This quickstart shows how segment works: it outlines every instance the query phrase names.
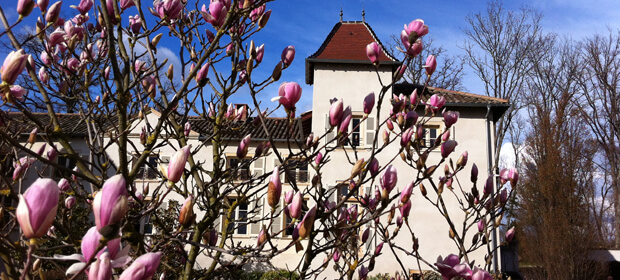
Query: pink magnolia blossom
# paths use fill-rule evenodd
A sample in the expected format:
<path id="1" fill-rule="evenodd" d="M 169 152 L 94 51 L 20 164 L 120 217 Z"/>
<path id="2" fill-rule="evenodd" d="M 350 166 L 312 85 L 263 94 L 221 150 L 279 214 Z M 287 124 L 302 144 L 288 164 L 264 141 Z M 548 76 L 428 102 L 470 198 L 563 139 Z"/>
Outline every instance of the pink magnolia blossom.
<path id="1" fill-rule="evenodd" d="M 339 126 L 342 118 L 343 112 L 343 102 L 341 99 L 331 104 L 331 105 L 329 113 L 329 121 L 331 126 L 334 127 Z"/>
<path id="2" fill-rule="evenodd" d="M 350 123 L 352 118 L 352 112 L 350 106 L 347 106 L 343 112 L 341 120 L 338 126 L 338 130 L 339 134 L 346 134 Z"/>
<path id="3" fill-rule="evenodd" d="M 94 1 L 92 0 L 81 0 L 78 6 L 72 5 L 69 7 L 76 9 L 80 12 L 80 14 L 84 15 L 88 13 L 92 7 L 94 3 Z"/>
<path id="4" fill-rule="evenodd" d="M 460 114 L 459 112 L 451 111 L 447 111 L 443 113 L 444 123 L 446 124 L 446 128 L 449 128 L 458 121 Z"/>
<path id="5" fill-rule="evenodd" d="M 289 211 L 291 218 L 298 219 L 301 217 L 301 213 L 303 201 L 304 201 L 301 193 L 299 191 L 295 193 L 295 194 L 290 205 Z"/>
<path id="6" fill-rule="evenodd" d="M 173 183 L 177 183 L 181 178 L 184 172 L 186 163 L 190 153 L 191 144 L 181 149 L 176 152 L 170 160 L 167 170 L 165 175 L 168 180 Z"/>
<path id="7" fill-rule="evenodd" d="M 157 2 L 155 6 L 156 16 L 163 20 L 166 19 L 170 20 L 174 20 L 179 18 L 184 7 L 182 0 L 165 0 Z"/>
<path id="8" fill-rule="evenodd" d="M 244 159 L 247 154 L 251 139 L 251 135 L 246 135 L 241 141 L 237 149 L 237 153 L 236 154 L 239 159 Z"/>
<path id="9" fill-rule="evenodd" d="M 371 113 L 374 107 L 375 101 L 375 96 L 374 92 L 369 93 L 364 99 L 363 104 L 363 109 L 364 113 L 368 115 L 369 114 Z"/>
<path id="10" fill-rule="evenodd" d="M 62 2 L 63 1 L 58 1 L 51 6 L 47 12 L 45 18 L 46 22 L 50 23 L 54 23 L 58 20 L 60 13 Z"/>
<path id="11" fill-rule="evenodd" d="M 18 50 L 10 52 L 5 59 L 3 64 L 0 70 L 0 74 L 3 82 L 9 84 L 13 84 L 21 73 L 22 73 L 25 67 L 28 60 L 28 55 L 25 54 L 23 49 Z"/>
<path id="12" fill-rule="evenodd" d="M 65 199 L 65 206 L 67 209 L 71 209 L 76 202 L 76 198 L 74 196 L 70 196 Z"/>
<path id="13" fill-rule="evenodd" d="M 142 19 L 138 16 L 140 15 L 136 15 L 134 16 L 129 16 L 129 20 L 130 26 L 131 29 L 134 34 L 139 34 L 142 27 Z M 133 4 L 133 1 L 132 2 Z"/>
<path id="14" fill-rule="evenodd" d="M 100 230 L 108 225 L 116 224 L 122 220 L 128 210 L 128 197 L 126 182 L 122 174 L 118 174 L 106 180 L 101 190 L 95 196 L 93 203 L 93 209 L 97 230 Z"/>
<path id="15" fill-rule="evenodd" d="M 24 194 L 19 196 L 19 203 L 17 207 L 15 215 L 25 237 L 30 239 L 43 237 L 51 226 L 56 216 L 60 191 L 54 181 L 50 179 L 45 179 L 39 178 L 28 188 Z"/>
<path id="16" fill-rule="evenodd" d="M 282 184 L 280 179 L 279 166 L 276 166 L 274 169 L 269 181 L 268 186 L 268 195 L 267 199 L 268 203 L 271 207 L 275 209 L 279 203 L 282 190 Z"/>
<path id="17" fill-rule="evenodd" d="M 32 0 L 18 0 L 17 3 L 17 11 L 19 15 L 20 20 L 29 15 L 32 11 L 36 3 Z"/>
<path id="18" fill-rule="evenodd" d="M 264 49 L 265 45 L 264 44 L 260 45 L 262 46 L 256 47 L 256 56 L 255 60 L 259 63 L 263 61 L 262 60 L 264 55 Z"/>
<path id="19" fill-rule="evenodd" d="M 144 280 L 151 279 L 157 270 L 159 266 L 162 253 L 158 252 L 156 253 L 147 253 L 139 257 L 120 275 L 119 280 Z"/>
<path id="20" fill-rule="evenodd" d="M 183 226 L 184 227 L 188 227 L 192 224 L 193 224 L 195 217 L 193 209 L 193 205 L 194 205 L 193 201 L 194 197 L 190 194 L 186 199 L 184 203 L 181 208 L 179 216 L 179 224 Z"/>
<path id="21" fill-rule="evenodd" d="M 394 187 L 395 187 L 398 180 L 397 171 L 395 167 L 391 165 L 389 165 L 385 170 L 381 178 L 380 179 L 380 184 L 383 190 L 386 190 L 388 194 Z"/>
<path id="22" fill-rule="evenodd" d="M 436 69 L 437 65 L 436 58 L 434 55 L 429 55 L 426 60 L 426 62 L 424 66 L 423 67 L 426 71 L 427 75 L 430 76 L 433 74 Z"/>
<path id="23" fill-rule="evenodd" d="M 287 110 L 291 111 L 295 109 L 295 104 L 299 101 L 301 97 L 302 91 L 301 87 L 295 82 L 285 82 L 280 85 L 278 92 L 279 96 L 278 100 L 281 105 Z"/>
<path id="24" fill-rule="evenodd" d="M 444 279 L 451 279 L 455 277 L 462 277 L 468 279 L 470 279 L 472 272 L 468 264 L 464 263 L 461 263 L 460 259 L 457 255 L 451 254 L 444 259 L 440 255 L 435 264 L 438 270 Z"/>
<path id="25" fill-rule="evenodd" d="M 105 252 L 92 264 L 89 270 L 88 277 L 89 280 L 108 280 L 112 279 L 113 272 L 110 259 L 108 252 Z"/>
<path id="26" fill-rule="evenodd" d="M 226 1 L 216 0 L 212 0 L 209 6 L 209 10 L 206 9 L 206 5 L 202 5 L 201 13 L 203 17 L 206 22 L 212 24 L 214 28 L 219 29 L 224 22 L 227 15 L 229 8 L 230 10 L 230 5 L 226 5 Z"/>
<path id="27" fill-rule="evenodd" d="M 378 65 L 379 63 L 380 52 L 381 52 L 379 44 L 376 42 L 372 42 L 366 46 L 366 54 L 369 59 L 373 65 Z"/>
<path id="28" fill-rule="evenodd" d="M 36 6 L 38 6 L 41 12 L 45 12 L 49 4 L 49 0 L 37 0 Z"/>
<path id="29" fill-rule="evenodd" d="M 514 237 L 515 233 L 515 228 L 513 227 L 511 228 L 506 232 L 506 236 L 505 237 L 507 242 L 511 242 Z"/>
<path id="30" fill-rule="evenodd" d="M 441 145 L 441 154 L 443 158 L 445 158 L 449 156 L 454 150 L 455 148 L 458 144 L 455 140 L 448 140 Z"/>
<path id="31" fill-rule="evenodd" d="M 285 67 L 289 66 L 293 61 L 295 56 L 295 47 L 293 46 L 287 46 L 282 52 L 281 56 L 281 60 Z"/>
<path id="32" fill-rule="evenodd" d="M 424 104 L 426 105 L 426 109 L 431 111 L 434 115 L 435 114 L 445 105 L 445 98 L 436 94 L 435 94 L 430 97 L 430 99 Z"/>

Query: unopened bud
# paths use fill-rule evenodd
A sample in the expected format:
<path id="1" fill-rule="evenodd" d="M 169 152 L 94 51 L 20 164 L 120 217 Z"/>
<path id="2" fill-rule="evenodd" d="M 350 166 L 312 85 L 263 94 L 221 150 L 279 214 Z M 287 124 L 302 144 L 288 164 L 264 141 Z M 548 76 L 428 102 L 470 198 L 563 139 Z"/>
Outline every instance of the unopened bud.
<path id="1" fill-rule="evenodd" d="M 282 70 L 282 62 L 279 62 L 275 67 L 272 73 L 272 78 L 274 81 L 278 81 L 280 79 Z"/>
<path id="2" fill-rule="evenodd" d="M 167 73 L 166 71 L 166 76 L 167 76 L 169 80 L 173 80 L 174 76 L 174 68 L 172 63 L 171 63 L 168 68 Z"/>
<path id="3" fill-rule="evenodd" d="M 161 34 L 156 35 L 151 41 L 152 46 L 155 48 L 157 47 L 157 45 L 162 37 L 163 33 L 159 33 Z"/>
<path id="4" fill-rule="evenodd" d="M 355 177 L 361 173 L 359 172 L 361 172 L 365 162 L 364 161 L 363 157 L 362 159 L 358 160 L 354 166 L 351 172 L 351 178 Z"/>

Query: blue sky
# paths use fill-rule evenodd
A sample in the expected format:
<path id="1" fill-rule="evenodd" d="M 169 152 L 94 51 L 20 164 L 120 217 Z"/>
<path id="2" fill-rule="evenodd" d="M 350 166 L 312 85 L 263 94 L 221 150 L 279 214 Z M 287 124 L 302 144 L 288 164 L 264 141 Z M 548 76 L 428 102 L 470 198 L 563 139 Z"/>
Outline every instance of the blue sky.
<path id="1" fill-rule="evenodd" d="M 465 16 L 486 10 L 486 1 L 448 1 L 356 0 L 351 1 L 315 0 L 279 0 L 266 5 L 273 12 L 267 28 L 259 33 L 254 39 L 258 46 L 264 42 L 266 51 L 263 64 L 254 73 L 255 79 L 269 75 L 283 48 L 289 45 L 295 45 L 297 52 L 293 65 L 283 73 L 281 81 L 294 81 L 303 86 L 302 99 L 298 107 L 300 113 L 310 109 L 312 88 L 304 83 L 304 59 L 317 50 L 329 32 L 338 21 L 341 7 L 344 13 L 344 20 L 361 20 L 362 4 L 365 8 L 366 20 L 383 42 L 388 41 L 391 35 L 400 33 L 404 24 L 418 18 L 424 19 L 429 28 L 429 35 L 452 54 L 459 54 L 463 52 L 460 48 L 466 38 L 461 30 L 466 27 Z M 553 0 L 549 1 L 505 1 L 504 8 L 516 10 L 525 4 L 543 12 L 542 24 L 545 32 L 555 32 L 577 40 L 595 33 L 606 33 L 608 27 L 617 30 L 620 26 L 620 0 Z M 469 92 L 482 93 L 482 87 L 478 78 L 467 69 L 464 85 Z M 2 0 L 4 10 L 12 23 L 16 20 L 15 1 Z M 261 94 L 260 99 L 270 107 L 276 106 L 268 100 L 277 94 L 277 87 L 273 86 Z M 160 47 L 169 48 L 165 54 L 170 55 L 176 52 L 178 43 L 162 40 Z M 72 14 L 76 12 L 68 6 L 78 4 L 79 0 L 64 0 L 63 11 Z M 231 101 L 242 103 L 249 102 L 247 94 L 242 94 Z M 34 24 L 36 9 L 25 24 Z M 125 16 L 136 14 L 135 8 L 130 8 Z M 209 4 L 207 0 L 200 0 L 199 4 Z M 150 5 L 150 1 L 145 0 L 142 5 Z M 0 61 L 4 60 L 5 54 L 0 54 Z M 56 1 L 51 0 L 50 5 Z"/>

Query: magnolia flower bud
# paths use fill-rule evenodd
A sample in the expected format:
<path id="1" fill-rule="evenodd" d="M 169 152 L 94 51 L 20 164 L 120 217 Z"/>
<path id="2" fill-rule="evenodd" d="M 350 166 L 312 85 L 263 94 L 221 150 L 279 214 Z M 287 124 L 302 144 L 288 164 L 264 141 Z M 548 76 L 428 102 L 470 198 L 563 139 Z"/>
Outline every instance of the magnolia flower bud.
<path id="1" fill-rule="evenodd" d="M 379 163 L 377 159 L 378 158 L 373 158 L 370 162 L 368 166 L 368 170 L 371 174 L 372 176 L 376 176 L 379 170 Z"/>
<path id="2" fill-rule="evenodd" d="M 362 234 L 361 240 L 363 244 L 364 243 L 368 240 L 370 232 L 370 228 L 366 228 Z"/>
<path id="3" fill-rule="evenodd" d="M 380 49 L 380 48 L 377 42 L 373 42 L 369 44 L 368 44 L 366 48 L 366 54 L 371 63 L 376 66 L 379 65 Z"/>
<path id="4" fill-rule="evenodd" d="M 295 47 L 293 46 L 287 46 L 282 52 L 281 56 L 281 60 L 284 65 L 284 67 L 288 67 L 293 61 L 295 56 Z"/>
<path id="5" fill-rule="evenodd" d="M 179 216 L 179 224 L 184 227 L 186 228 L 190 226 L 193 224 L 195 217 L 193 210 L 193 195 L 190 194 L 185 201 L 181 209 Z"/>
<path id="6" fill-rule="evenodd" d="M 171 62 L 167 70 L 166 75 L 169 80 L 173 80 L 174 76 L 174 67 L 172 63 Z"/>
<path id="7" fill-rule="evenodd" d="M 112 279 L 113 272 L 110 257 L 108 252 L 104 252 L 101 256 L 99 256 L 95 262 L 90 266 L 88 273 L 88 280 L 108 280 Z"/>
<path id="8" fill-rule="evenodd" d="M 380 242 L 382 243 L 379 243 L 375 249 L 374 255 L 376 256 L 380 255 L 384 244 L 384 242 Z"/>
<path id="9" fill-rule="evenodd" d="M 396 168 L 391 165 L 389 165 L 384 172 L 381 178 L 380 179 L 380 184 L 382 188 L 382 189 L 387 190 L 388 194 L 396 185 L 397 181 L 397 172 Z"/>
<path id="10" fill-rule="evenodd" d="M 506 236 L 505 237 L 507 242 L 511 242 L 515 234 L 515 228 L 514 227 L 510 228 L 506 233 Z"/>
<path id="11" fill-rule="evenodd" d="M 484 218 L 482 218 L 478 221 L 477 225 L 479 233 L 480 232 L 484 232 L 485 224 L 486 223 Z"/>
<path id="12" fill-rule="evenodd" d="M 405 203 L 410 200 L 409 199 L 413 190 L 414 186 L 414 182 L 413 181 L 409 183 L 401 193 L 400 199 L 401 197 L 401 203 Z"/>
<path id="13" fill-rule="evenodd" d="M 449 111 L 447 111 L 443 113 L 444 123 L 446 124 L 446 128 L 449 128 L 458 121 L 460 114 L 459 112 Z"/>
<path id="14" fill-rule="evenodd" d="M 160 261 L 162 253 L 158 252 L 156 253 L 147 253 L 139 257 L 120 275 L 119 280 L 144 280 L 151 279 L 157 270 L 159 266 Z"/>
<path id="15" fill-rule="evenodd" d="M 190 122 L 186 122 L 184 126 L 184 136 L 187 137 L 188 137 L 191 131 L 191 124 Z"/>
<path id="16" fill-rule="evenodd" d="M 387 121 L 386 119 L 386 124 L 388 129 L 391 131 L 395 130 L 394 129 L 394 126 L 391 120 L 389 118 Z"/>
<path id="17" fill-rule="evenodd" d="M 177 183 L 181 178 L 185 169 L 185 165 L 188 159 L 190 152 L 191 144 L 181 149 L 176 152 L 170 160 L 166 174 L 164 174 L 167 178 L 167 179 L 173 183 Z"/>
<path id="18" fill-rule="evenodd" d="M 260 28 L 264 28 L 266 25 L 270 17 L 272 11 L 270 10 L 268 10 L 261 16 L 258 22 L 258 24 Z"/>
<path id="19" fill-rule="evenodd" d="M 448 140 L 441 145 L 441 154 L 443 158 L 444 158 L 448 157 L 450 153 L 452 153 L 457 145 L 457 142 L 453 140 Z"/>
<path id="20" fill-rule="evenodd" d="M 280 178 L 279 167 L 280 166 L 276 166 L 274 169 L 269 181 L 268 188 L 268 195 L 267 200 L 269 205 L 274 209 L 276 208 L 280 200 L 280 198 L 282 190 L 282 186 Z"/>
<path id="21" fill-rule="evenodd" d="M 468 158 L 468 153 L 466 150 L 457 161 L 457 169 L 466 166 Z"/>
<path id="22" fill-rule="evenodd" d="M 23 195 L 19 195 L 19 202 L 15 214 L 18 222 L 26 238 L 39 238 L 45 235 L 55 219 L 58 206 L 58 201 L 60 192 L 55 182 L 50 179 L 43 179 L 39 178 L 29 187 Z"/>
<path id="23" fill-rule="evenodd" d="M 339 126 L 343 115 L 343 104 L 342 100 L 339 100 L 333 103 L 332 102 L 329 113 L 329 118 L 330 124 L 333 128 Z"/>
<path id="24" fill-rule="evenodd" d="M 315 160 L 315 164 L 318 166 L 321 162 L 323 158 L 323 156 L 321 152 L 319 152 L 316 157 Z"/>
<path id="25" fill-rule="evenodd" d="M 383 141 L 384 145 L 387 145 L 389 142 L 390 141 L 389 136 L 389 132 L 387 130 L 383 130 Z"/>
<path id="26" fill-rule="evenodd" d="M 19 20 L 23 19 L 23 18 L 28 16 L 32 11 L 36 3 L 32 0 L 18 0 L 17 5 L 17 11 L 19 15 Z M 1 76 L 4 78 L 4 75 Z"/>
<path id="27" fill-rule="evenodd" d="M 350 106 L 348 106 L 344 109 L 343 114 L 341 120 L 338 127 L 338 133 L 341 134 L 346 134 L 351 120 L 352 118 L 352 112 Z"/>
<path id="28" fill-rule="evenodd" d="M 375 96 L 374 92 L 372 92 L 366 96 L 363 102 L 363 110 L 366 115 L 370 114 L 372 111 L 374 107 L 375 101 Z"/>
<path id="29" fill-rule="evenodd" d="M 471 172 L 471 176 L 470 178 L 473 183 L 475 183 L 477 181 L 478 177 L 478 169 L 476 164 L 474 163 L 472 166 Z"/>
<path id="30" fill-rule="evenodd" d="M 203 86 L 205 85 L 207 81 L 207 77 L 210 65 L 209 63 L 205 63 L 196 74 L 196 81 L 198 85 L 202 87 Z"/>
<path id="31" fill-rule="evenodd" d="M 38 128 L 34 128 L 31 132 L 28 139 L 28 143 L 33 144 L 36 142 L 37 132 L 38 134 Z"/>
<path id="32" fill-rule="evenodd" d="M 122 174 L 118 174 L 106 180 L 101 190 L 95 195 L 93 203 L 93 209 L 97 230 L 101 231 L 106 226 L 115 224 L 121 221 L 128 209 L 128 202 L 127 195 L 128 197 L 126 182 Z"/>
<path id="33" fill-rule="evenodd" d="M 289 213 L 291 217 L 292 218 L 297 219 L 301 218 L 301 215 L 303 200 L 302 194 L 298 191 L 299 192 L 296 192 L 293 198 L 289 208 Z"/>
<path id="34" fill-rule="evenodd" d="M 351 178 L 358 176 L 361 172 L 364 166 L 364 159 L 362 158 L 363 159 L 359 159 L 353 167 L 351 171 Z"/>
<path id="35" fill-rule="evenodd" d="M 258 235 L 257 242 L 257 247 L 259 247 L 266 242 L 269 238 L 269 234 L 266 230 L 264 226 L 263 226 Z"/>
<path id="36" fill-rule="evenodd" d="M 433 55 L 429 55 L 426 60 L 426 64 L 422 67 L 425 68 L 427 74 L 430 76 L 433 74 L 437 66 L 436 57 Z"/>
<path id="37" fill-rule="evenodd" d="M 246 135 L 241 141 L 238 147 L 237 152 L 236 154 L 239 159 L 244 159 L 247 154 L 250 143 L 251 135 Z"/>
<path id="38" fill-rule="evenodd" d="M 406 204 L 405 202 L 400 208 L 399 206 L 399 210 L 403 218 L 404 217 L 406 220 L 408 217 L 412 206 L 411 204 L 411 200 L 407 200 Z"/>
<path id="39" fill-rule="evenodd" d="M 303 219 L 299 224 L 298 227 L 298 232 L 299 238 L 303 239 L 307 238 L 310 234 L 313 226 L 316 214 L 316 206 L 310 209 L 306 214 Z"/>
<path id="40" fill-rule="evenodd" d="M 46 14 L 45 20 L 46 20 L 48 24 L 51 23 L 55 23 L 58 19 L 60 13 L 62 2 L 63 1 L 58 1 L 50 7 Z"/>
<path id="41" fill-rule="evenodd" d="M 65 206 L 67 209 L 71 209 L 76 202 L 76 198 L 74 196 L 70 196 L 65 199 Z"/>
<path id="42" fill-rule="evenodd" d="M 47 152 L 47 159 L 50 161 L 54 161 L 56 158 L 57 154 L 57 150 L 55 146 L 55 145 L 51 146 L 50 146 Z"/>

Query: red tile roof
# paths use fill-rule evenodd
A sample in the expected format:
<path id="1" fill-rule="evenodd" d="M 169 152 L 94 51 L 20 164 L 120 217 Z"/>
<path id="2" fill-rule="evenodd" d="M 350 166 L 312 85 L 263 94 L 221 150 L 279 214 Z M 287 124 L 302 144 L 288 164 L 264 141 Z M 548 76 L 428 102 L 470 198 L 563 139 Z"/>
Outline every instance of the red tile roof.
<path id="1" fill-rule="evenodd" d="M 371 27 L 366 22 L 354 21 L 338 22 L 334 27 L 318 50 L 306 59 L 306 84 L 313 84 L 314 72 L 314 63 L 362 64 L 372 65 L 366 54 L 366 47 L 369 43 L 376 42 L 378 43 L 382 51 L 378 57 L 382 65 L 390 65 L 394 70 L 401 62 L 389 53 L 375 34 Z"/>
<path id="2" fill-rule="evenodd" d="M 322 59 L 369 61 L 366 55 L 366 47 L 369 43 L 376 42 L 380 45 L 383 51 L 378 58 L 382 62 L 393 62 L 398 60 L 388 53 L 385 49 L 370 27 L 366 22 L 339 22 L 334 27 L 320 48 L 309 58 Z"/>

